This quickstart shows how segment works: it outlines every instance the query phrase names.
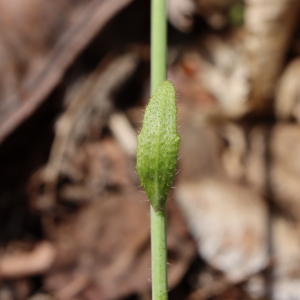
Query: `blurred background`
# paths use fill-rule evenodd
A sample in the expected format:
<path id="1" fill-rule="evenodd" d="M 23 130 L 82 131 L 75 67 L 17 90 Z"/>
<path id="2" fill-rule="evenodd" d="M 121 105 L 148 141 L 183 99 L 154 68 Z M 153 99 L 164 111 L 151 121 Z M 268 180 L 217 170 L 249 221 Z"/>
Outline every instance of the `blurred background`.
<path id="1" fill-rule="evenodd" d="M 135 168 L 136 137 L 142 125 L 143 111 L 149 99 L 150 45 L 150 0 L 0 0 L 0 300 L 151 300 L 150 232 L 149 203 L 141 187 Z M 168 77 L 176 86 L 178 102 L 178 130 L 182 138 L 179 152 L 178 171 L 168 199 L 168 248 L 170 300 L 225 300 L 246 299 L 295 300 L 300 298 L 300 0 L 168 0 Z"/>

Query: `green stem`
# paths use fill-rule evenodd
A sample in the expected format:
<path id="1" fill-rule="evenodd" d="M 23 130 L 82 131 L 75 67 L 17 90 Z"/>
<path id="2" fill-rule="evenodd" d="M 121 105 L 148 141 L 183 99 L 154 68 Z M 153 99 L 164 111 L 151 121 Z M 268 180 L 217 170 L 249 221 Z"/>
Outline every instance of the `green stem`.
<path id="1" fill-rule="evenodd" d="M 167 291 L 167 259 L 166 236 L 166 209 L 161 212 L 156 212 L 151 206 L 151 239 L 152 261 L 152 300 L 165 300 L 168 298 Z M 166 0 L 152 0 L 151 3 L 151 94 L 153 95 L 157 88 L 166 78 L 166 60 L 167 34 L 166 11 Z"/>
<path id="2" fill-rule="evenodd" d="M 152 0 L 151 3 L 151 95 L 153 95 L 156 90 L 161 83 L 166 79 L 166 65 L 167 33 L 166 10 L 166 0 Z"/>
<path id="3" fill-rule="evenodd" d="M 166 234 L 166 208 L 162 211 L 156 211 L 151 207 L 151 240 L 152 262 L 152 300 L 168 300 L 167 283 L 167 257 Z"/>
<path id="4" fill-rule="evenodd" d="M 168 300 L 167 285 L 167 257 L 166 234 L 166 208 L 162 211 L 155 211 L 151 206 L 151 240 L 152 262 L 152 300 Z M 152 96 L 158 87 L 166 78 L 166 70 L 167 66 L 166 62 L 167 48 L 167 32 L 166 9 L 166 0 L 151 0 L 151 94 Z"/>

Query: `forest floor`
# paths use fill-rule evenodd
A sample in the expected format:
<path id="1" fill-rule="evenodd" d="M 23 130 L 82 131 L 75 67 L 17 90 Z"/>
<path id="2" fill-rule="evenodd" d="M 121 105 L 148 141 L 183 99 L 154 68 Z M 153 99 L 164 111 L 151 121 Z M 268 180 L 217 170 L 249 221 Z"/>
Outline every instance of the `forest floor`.
<path id="1" fill-rule="evenodd" d="M 0 2 L 0 167 L 0 300 L 84 300 L 151 299 L 150 208 L 136 172 L 136 137 L 142 126 L 143 112 L 150 96 L 150 1 L 136 0 L 87 0 L 71 1 L 14 0 Z M 300 2 L 292 0 L 227 0 L 169 0 L 168 5 L 168 78 L 175 84 L 178 101 L 178 131 L 182 138 L 179 151 L 178 171 L 168 198 L 168 265 L 170 300 L 229 300 L 266 299 L 279 300 L 300 299 L 300 84 Z"/>

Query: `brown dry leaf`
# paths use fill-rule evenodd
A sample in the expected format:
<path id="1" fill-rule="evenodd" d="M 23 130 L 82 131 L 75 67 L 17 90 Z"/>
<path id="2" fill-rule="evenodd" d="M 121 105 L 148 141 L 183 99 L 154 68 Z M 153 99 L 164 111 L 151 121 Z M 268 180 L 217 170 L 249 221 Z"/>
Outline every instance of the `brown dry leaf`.
<path id="1" fill-rule="evenodd" d="M 31 276 L 45 273 L 52 265 L 54 261 L 56 254 L 56 250 L 53 244 L 47 241 L 43 241 L 36 244 L 32 251 L 24 251 L 16 253 L 6 253 L 0 257 L 0 278 L 5 279 L 18 278 L 26 276 Z"/>
<path id="2" fill-rule="evenodd" d="M 272 293 L 272 300 L 279 300 L 300 299 L 300 239 L 299 228 L 289 220 L 284 217 L 276 214 L 272 219 L 272 246 L 275 263 L 273 272 Z"/>
<path id="3" fill-rule="evenodd" d="M 257 194 L 235 184 L 229 183 L 225 176 L 226 172 L 222 166 L 222 157 L 225 149 L 230 157 L 236 161 L 242 173 L 234 177 L 245 176 L 246 172 L 243 162 L 248 152 L 246 134 L 239 125 L 222 120 L 213 127 L 206 117 L 200 104 L 194 101 L 186 101 L 181 104 L 179 100 L 180 109 L 178 113 L 180 118 L 179 122 L 180 126 L 179 131 L 183 135 L 180 147 L 179 173 L 177 179 L 176 198 L 184 214 L 187 223 L 197 243 L 200 256 L 217 269 L 223 271 L 228 278 L 225 282 L 217 280 L 213 283 L 208 283 L 191 297 L 206 299 L 227 289 L 234 281 L 245 280 L 249 276 L 263 269 L 268 262 L 267 243 L 267 210 L 264 200 Z M 254 135 L 253 150 L 257 147 L 256 138 L 261 132 L 260 127 Z M 224 146 L 217 132 L 221 133 L 223 139 L 228 138 L 228 148 Z M 228 160 L 227 171 L 233 172 L 232 164 Z M 254 155 L 262 159 L 261 154 L 265 148 Z"/>
<path id="4" fill-rule="evenodd" d="M 142 190 L 133 187 L 134 179 L 132 175 L 133 165 L 116 141 L 108 136 L 97 142 L 87 142 L 73 152 L 68 152 L 65 163 L 62 169 L 62 176 L 68 177 L 68 183 L 62 184 L 59 191 L 60 204 L 74 204 L 78 206 L 76 213 L 60 213 L 58 225 L 53 228 L 57 250 L 57 260 L 51 271 L 45 275 L 45 290 L 52 293 L 60 300 L 75 297 L 80 294 L 89 300 L 113 299 L 120 298 L 136 293 L 142 293 L 150 288 L 150 227 L 149 203 Z M 168 203 L 168 241 L 169 283 L 171 288 L 178 284 L 186 272 L 196 255 L 196 247 L 189 234 L 173 201 Z"/>
<path id="5" fill-rule="evenodd" d="M 183 104 L 188 103 L 198 109 L 198 111 L 200 107 L 202 111 L 199 111 L 202 115 L 208 111 L 212 111 L 216 110 L 217 102 L 214 98 L 207 90 L 204 86 L 202 82 L 202 64 L 200 54 L 195 51 L 190 51 L 183 53 L 179 63 L 175 65 L 170 67 L 168 71 L 168 77 L 174 84 L 178 93 L 179 97 L 179 104 L 181 108 L 181 100 L 184 100 Z"/>
<path id="6" fill-rule="evenodd" d="M 236 124 L 232 123 L 225 123 L 219 130 L 223 138 L 226 142 L 227 147 L 222 151 L 221 158 L 222 165 L 227 175 L 232 179 L 236 181 L 241 180 L 244 176 L 245 170 L 243 162 L 246 153 L 247 147 L 247 143 L 245 133 L 241 127 Z"/>
<path id="7" fill-rule="evenodd" d="M 62 169 L 62 176 L 68 178 L 71 182 L 71 184 L 65 184 L 62 188 L 61 192 L 64 196 L 64 200 L 70 199 L 69 201 L 75 200 L 84 202 L 85 198 L 81 199 L 78 194 L 76 198 L 69 197 L 72 195 L 71 191 L 71 187 L 76 188 L 73 193 L 74 197 L 78 188 L 86 189 L 86 195 L 90 196 L 86 199 L 93 200 L 105 191 L 105 189 L 112 187 L 116 189 L 125 189 L 133 184 L 132 177 L 128 176 L 132 167 L 128 158 L 122 151 L 115 141 L 110 138 L 100 140 L 102 142 L 87 143 L 75 151 L 68 151 Z M 66 193 L 68 189 L 70 193 Z"/>
<path id="8" fill-rule="evenodd" d="M 268 263 L 267 242 L 267 209 L 264 200 L 257 194 L 235 184 L 227 183 L 223 180 L 209 179 L 205 179 L 192 184 L 180 184 L 176 191 L 176 198 L 183 212 L 188 225 L 193 235 L 197 242 L 199 254 L 212 266 L 219 270 L 223 271 L 228 279 L 234 282 L 242 281 L 249 276 L 258 272 L 265 268 Z"/>
<path id="9" fill-rule="evenodd" d="M 272 163 L 270 169 L 270 182 L 272 195 L 275 202 L 283 209 L 297 220 L 299 220 L 300 212 L 300 187 L 299 183 L 300 179 L 300 129 L 299 125 L 291 124 L 278 123 L 274 128 L 271 135 L 270 146 L 272 158 Z"/>
<path id="10" fill-rule="evenodd" d="M 216 35 L 209 35 L 204 38 L 200 49 L 196 49 L 187 51 L 183 54 L 177 66 L 170 70 L 170 77 L 180 93 L 180 96 L 184 99 L 188 98 L 198 102 L 206 112 L 232 117 L 236 117 L 240 116 L 246 112 L 248 108 L 248 99 L 251 87 L 249 80 L 250 75 L 247 65 L 247 61 L 243 46 L 239 39 L 233 37 L 229 39 L 222 38 Z"/>
<path id="11" fill-rule="evenodd" d="M 59 226 L 57 243 L 58 251 L 58 261 L 50 274 L 46 275 L 45 282 L 46 290 L 61 294 L 63 290 L 75 280 L 85 275 L 85 282 L 80 291 L 87 299 L 112 299 L 121 298 L 134 293 L 141 293 L 146 290 L 150 289 L 151 268 L 150 259 L 149 203 L 140 200 L 144 198 L 139 189 L 125 193 L 102 197 L 81 210 L 77 215 Z M 170 201 L 168 210 L 169 228 L 168 232 L 169 272 L 169 284 L 170 288 L 174 287 L 181 279 L 195 256 L 195 247 L 187 232 L 173 203 Z"/>
<path id="12" fill-rule="evenodd" d="M 251 188 L 263 195 L 267 195 L 268 192 L 267 187 L 267 147 L 269 128 L 267 125 L 259 124 L 247 130 L 239 124 L 227 122 L 222 125 L 224 126 L 219 126 L 219 131 L 226 144 L 222 150 L 221 155 L 221 159 L 222 165 L 228 177 L 238 183 L 244 182 Z"/>
<path id="13" fill-rule="evenodd" d="M 119 112 L 111 115 L 109 122 L 109 127 L 113 135 L 120 145 L 125 153 L 131 158 L 134 160 L 136 159 L 136 153 L 135 153 L 137 146 L 137 133 L 131 124 L 125 113 Z"/>
<path id="14" fill-rule="evenodd" d="M 204 86 L 215 98 L 218 102 L 222 113 L 231 117 L 241 117 L 249 111 L 260 111 L 270 109 L 271 105 L 270 101 L 275 93 L 275 86 L 284 62 L 285 55 L 300 12 L 300 2 L 293 0 L 246 0 L 245 5 L 245 19 L 243 30 L 232 31 L 224 37 L 217 35 L 209 35 L 201 39 L 205 49 L 200 49 L 204 53 L 200 55 L 198 46 L 195 52 L 200 65 L 198 79 L 198 84 Z M 212 19 L 220 20 L 225 16 L 213 7 L 222 3 L 226 12 L 226 5 L 224 1 L 199 1 L 199 2 L 207 12 L 212 11 Z M 227 9 L 233 2 L 227 1 Z"/>
<path id="15" fill-rule="evenodd" d="M 44 195 L 36 202 L 36 206 L 42 209 L 48 209 L 54 206 L 56 201 L 56 188 L 62 171 L 61 169 L 66 165 L 64 172 L 69 173 L 70 177 L 82 177 L 74 168 L 75 164 L 67 162 L 69 158 L 67 154 L 72 155 L 77 154 L 79 145 L 86 140 L 96 140 L 98 139 L 107 123 L 115 136 L 119 130 L 112 126 L 112 122 L 110 116 L 114 109 L 112 97 L 113 91 L 123 83 L 133 73 L 136 68 L 138 61 L 137 55 L 131 53 L 127 53 L 116 57 L 108 56 L 89 77 L 85 81 L 81 78 L 67 90 L 65 101 L 68 105 L 67 109 L 59 118 L 56 124 L 55 137 L 52 146 L 48 163 L 38 174 L 31 179 L 31 186 L 36 186 L 30 190 L 36 190 L 38 187 L 37 181 L 44 185 Z M 89 191 L 84 192 L 80 183 L 77 187 L 76 193 L 80 199 L 80 195 L 86 195 L 83 197 L 88 197 Z M 136 136 L 133 130 L 129 132 L 133 135 L 132 139 L 136 140 Z M 127 123 L 127 131 L 131 129 Z M 131 153 L 135 154 L 134 149 L 131 149 Z"/>
<path id="16" fill-rule="evenodd" d="M 196 7 L 195 2 L 192 0 L 170 0 L 168 1 L 167 2 L 167 10 L 168 18 L 172 25 L 183 32 L 189 32 L 192 28 L 193 22 L 192 18 L 194 13 L 195 13 Z"/>
<path id="17" fill-rule="evenodd" d="M 267 163 L 266 159 L 267 155 L 267 139 L 269 128 L 263 125 L 258 125 L 250 130 L 248 138 L 249 142 L 249 147 L 248 152 L 245 158 L 245 179 L 248 185 L 256 191 L 263 195 L 267 195 Z"/>
<path id="18" fill-rule="evenodd" d="M 286 68 L 280 79 L 276 93 L 275 104 L 275 111 L 277 116 L 281 119 L 289 120 L 291 117 L 295 118 L 300 123 L 300 89 L 300 59 L 298 58 L 290 62 Z"/>
<path id="19" fill-rule="evenodd" d="M 0 1 L 0 26 L 6 29 L 1 31 L 0 40 L 0 72 L 2 80 L 0 84 L 0 142 L 24 120 L 30 116 L 61 79 L 64 73 L 78 55 L 104 26 L 118 11 L 128 4 L 131 0 L 74 1 L 68 0 L 60 1 L 24 0 L 20 1 L 15 0 L 11 1 Z"/>
<path id="20" fill-rule="evenodd" d="M 300 7 L 300 2 L 296 0 L 246 0 L 244 26 L 246 33 L 244 43 L 247 53 L 248 59 L 248 66 L 250 73 L 250 78 L 252 85 L 252 89 L 249 101 L 253 108 L 257 110 L 266 109 L 270 109 L 270 99 L 274 96 L 276 80 L 277 80 L 281 71 L 292 34 L 294 30 L 299 17 Z"/>
<path id="21" fill-rule="evenodd" d="M 238 38 L 234 38 L 225 40 L 217 36 L 208 36 L 205 41 L 205 47 L 209 56 L 208 60 L 205 56 L 201 57 L 202 66 L 201 73 L 201 79 L 203 84 L 212 95 L 216 98 L 223 113 L 227 116 L 234 117 L 238 117 L 244 114 L 249 108 L 248 98 L 251 88 L 251 86 L 249 82 L 250 74 L 244 49 Z"/>
<path id="22" fill-rule="evenodd" d="M 178 123 L 179 127 L 178 131 L 182 137 L 179 150 L 179 155 L 178 170 L 180 171 L 175 179 L 181 182 L 196 182 L 200 179 L 207 177 L 219 176 L 224 173 L 220 164 L 219 153 L 221 145 L 221 141 L 217 135 L 215 128 L 208 123 L 203 113 L 197 103 L 179 102 L 180 107 L 178 111 L 178 116 L 179 118 Z"/>

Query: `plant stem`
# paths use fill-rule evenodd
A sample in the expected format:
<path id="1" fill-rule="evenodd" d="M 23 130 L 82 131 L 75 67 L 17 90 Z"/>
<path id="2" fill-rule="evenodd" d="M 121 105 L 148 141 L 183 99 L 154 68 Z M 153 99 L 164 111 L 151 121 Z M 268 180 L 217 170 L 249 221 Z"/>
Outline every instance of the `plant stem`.
<path id="1" fill-rule="evenodd" d="M 151 240 L 152 262 L 152 300 L 168 300 L 167 283 L 167 258 L 166 235 L 166 208 L 162 211 L 156 211 L 151 207 Z"/>
<path id="2" fill-rule="evenodd" d="M 158 87 L 166 78 L 166 59 L 167 37 L 167 33 L 166 10 L 166 0 L 152 0 L 151 3 L 151 97 Z"/>
<path id="3" fill-rule="evenodd" d="M 168 300 L 167 285 L 167 257 L 166 234 L 166 208 L 162 211 L 156 211 L 151 207 L 151 241 L 152 263 L 152 300 Z M 152 96 L 158 87 L 166 78 L 166 66 L 167 32 L 166 9 L 166 0 L 151 0 L 151 94 Z"/>

